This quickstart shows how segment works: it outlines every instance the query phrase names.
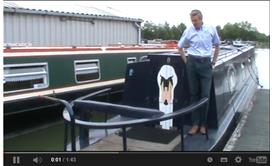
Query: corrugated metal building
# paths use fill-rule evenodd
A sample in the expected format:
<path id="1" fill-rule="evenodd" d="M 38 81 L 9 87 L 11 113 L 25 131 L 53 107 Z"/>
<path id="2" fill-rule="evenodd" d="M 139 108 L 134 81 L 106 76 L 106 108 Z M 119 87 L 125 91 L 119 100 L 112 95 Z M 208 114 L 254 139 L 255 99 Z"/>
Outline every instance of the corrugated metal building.
<path id="1" fill-rule="evenodd" d="M 33 46 L 89 46 L 102 45 L 104 46 L 114 44 L 137 44 L 140 42 L 141 34 L 140 27 L 142 20 L 130 18 L 114 16 L 100 15 L 81 13 L 62 12 L 56 11 L 40 10 L 23 8 L 8 6 L 4 6 L 4 41 L 5 45 L 15 45 L 19 43 L 27 43 Z"/>

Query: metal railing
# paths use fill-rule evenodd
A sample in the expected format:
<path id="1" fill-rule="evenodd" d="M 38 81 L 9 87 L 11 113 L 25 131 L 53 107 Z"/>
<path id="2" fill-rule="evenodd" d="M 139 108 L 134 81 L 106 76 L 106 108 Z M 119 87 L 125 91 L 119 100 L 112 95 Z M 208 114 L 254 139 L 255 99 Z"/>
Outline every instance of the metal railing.
<path id="1" fill-rule="evenodd" d="M 168 114 L 165 114 L 157 109 L 154 109 L 115 104 L 104 102 L 89 100 L 83 100 L 89 98 L 94 97 L 100 94 L 107 93 L 110 95 L 110 87 L 90 94 L 79 98 L 70 103 L 64 100 L 46 96 L 41 96 L 42 98 L 61 103 L 65 106 L 63 113 L 63 117 L 66 123 L 66 124 L 70 124 L 71 144 L 71 151 L 76 151 L 76 147 L 75 126 L 82 127 L 88 129 L 112 129 L 121 128 L 123 132 L 122 136 L 123 140 L 123 150 L 127 152 L 127 135 L 126 128 L 144 124 L 149 124 L 171 119 L 181 118 L 185 115 L 194 111 L 202 106 L 208 102 L 208 98 L 204 98 L 184 108 L 180 109 Z M 130 120 L 113 122 L 93 122 L 85 120 L 82 120 L 82 117 L 78 119 L 75 116 L 75 110 L 81 110 L 97 111 L 105 113 L 113 113 L 128 117 L 135 118 Z M 183 120 L 181 120 L 180 128 L 179 131 L 181 139 L 181 151 L 185 150 L 184 149 Z M 64 148 L 66 151 L 67 143 L 67 134 L 68 130 L 66 125 L 65 128 L 65 143 Z M 205 138 L 208 139 L 208 131 Z"/>

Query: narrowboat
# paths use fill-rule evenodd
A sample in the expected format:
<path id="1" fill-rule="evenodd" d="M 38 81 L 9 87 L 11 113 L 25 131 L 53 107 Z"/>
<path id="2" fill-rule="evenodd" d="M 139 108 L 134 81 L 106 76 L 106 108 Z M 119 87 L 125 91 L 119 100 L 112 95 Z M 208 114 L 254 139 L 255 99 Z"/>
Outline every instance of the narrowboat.
<path id="1" fill-rule="evenodd" d="M 190 103 L 190 95 L 188 89 L 189 85 L 187 81 L 186 67 L 177 51 L 162 53 L 152 53 L 141 58 L 133 63 L 126 64 L 123 91 L 116 92 L 116 89 L 110 87 L 87 93 L 71 101 L 64 100 L 56 97 L 43 96 L 40 100 L 63 104 L 63 116 L 65 123 L 65 131 L 64 150 L 80 151 L 189 151 L 207 151 L 220 150 L 228 138 L 236 123 L 238 123 L 241 112 L 249 108 L 252 99 L 258 87 L 258 75 L 255 62 L 254 46 L 248 45 L 239 46 L 229 45 L 222 45 L 218 59 L 213 69 L 213 78 L 210 98 L 204 98 L 194 103 Z M 208 131 L 206 135 L 200 135 L 190 136 L 186 134 L 191 125 L 191 112 L 202 109 L 209 104 L 209 109 L 207 117 L 208 121 Z M 96 121 L 89 117 L 98 113 L 105 115 L 104 120 L 100 121 Z M 75 128 L 79 128 L 79 135 L 75 135 Z M 118 92 L 120 97 L 119 100 L 114 100 Z"/>
<path id="2" fill-rule="evenodd" d="M 49 95 L 68 100 L 72 100 L 78 97 L 96 90 L 103 88 L 111 87 L 117 90 L 121 90 L 124 83 L 124 77 L 127 64 L 139 61 L 141 57 L 153 53 L 162 53 L 176 50 L 173 44 L 144 44 L 142 45 L 115 45 L 104 47 L 17 47 L 9 47 L 4 48 L 4 104 L 4 115 L 11 115 L 53 107 L 59 105 L 51 102 L 41 102 L 37 97 L 41 95 Z"/>

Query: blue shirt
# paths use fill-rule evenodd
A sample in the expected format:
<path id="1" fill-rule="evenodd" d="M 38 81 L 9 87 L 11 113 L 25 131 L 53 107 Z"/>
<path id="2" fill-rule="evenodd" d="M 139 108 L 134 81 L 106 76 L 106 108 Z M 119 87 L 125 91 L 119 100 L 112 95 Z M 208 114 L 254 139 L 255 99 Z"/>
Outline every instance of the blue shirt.
<path id="1" fill-rule="evenodd" d="M 192 26 L 184 31 L 178 43 L 178 47 L 180 48 L 184 48 L 184 46 L 189 45 L 189 47 L 187 50 L 187 52 L 188 54 L 196 56 L 209 57 L 211 56 L 213 51 L 212 46 L 214 45 L 218 45 L 220 44 L 220 40 L 217 32 L 215 28 L 211 26 L 203 25 L 202 26 L 198 31 L 194 26 Z"/>

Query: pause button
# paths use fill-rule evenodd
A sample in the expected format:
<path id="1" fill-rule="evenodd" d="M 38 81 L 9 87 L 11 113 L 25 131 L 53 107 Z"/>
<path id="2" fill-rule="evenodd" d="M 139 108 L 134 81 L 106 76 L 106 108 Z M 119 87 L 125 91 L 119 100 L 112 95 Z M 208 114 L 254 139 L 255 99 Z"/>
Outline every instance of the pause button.
<path id="1" fill-rule="evenodd" d="M 18 156 L 13 156 L 12 163 L 15 164 L 20 164 L 20 157 Z"/>

